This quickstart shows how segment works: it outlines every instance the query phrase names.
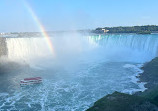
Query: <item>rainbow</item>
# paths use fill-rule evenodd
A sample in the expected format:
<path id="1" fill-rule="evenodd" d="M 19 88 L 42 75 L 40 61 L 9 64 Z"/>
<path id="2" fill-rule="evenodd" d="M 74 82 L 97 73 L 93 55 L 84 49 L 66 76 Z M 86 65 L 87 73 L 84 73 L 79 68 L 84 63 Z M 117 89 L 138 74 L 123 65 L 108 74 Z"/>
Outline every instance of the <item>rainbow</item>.
<path id="1" fill-rule="evenodd" d="M 50 38 L 45 30 L 45 28 L 44 27 L 40 21 L 31 7 L 25 0 L 23 0 L 24 2 L 24 4 L 27 9 L 36 23 L 39 28 L 40 32 L 42 32 L 42 34 L 45 39 L 49 49 L 50 49 L 51 53 L 55 56 L 54 48 Z"/>

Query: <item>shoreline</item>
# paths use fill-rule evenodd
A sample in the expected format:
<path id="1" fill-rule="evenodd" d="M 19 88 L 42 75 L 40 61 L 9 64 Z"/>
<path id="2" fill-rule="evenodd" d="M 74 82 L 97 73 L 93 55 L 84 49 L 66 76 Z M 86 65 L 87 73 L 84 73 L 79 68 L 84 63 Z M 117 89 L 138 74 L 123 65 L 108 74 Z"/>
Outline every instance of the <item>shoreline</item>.
<path id="1" fill-rule="evenodd" d="M 142 92 L 148 89 L 144 86 L 145 84 L 147 83 L 142 81 L 141 83 L 139 76 L 140 78 L 141 74 L 145 71 L 141 68 L 145 65 L 142 63 L 139 64 L 125 64 L 123 67 L 127 69 L 131 69 L 135 71 L 135 73 L 129 78 L 131 78 L 131 82 L 137 84 L 139 88 L 140 89 L 134 88 L 136 89 L 132 89 L 129 91 L 125 89 L 122 91 L 120 92 L 124 93 L 129 94 L 131 95 L 136 93 L 137 92 Z"/>
<path id="2" fill-rule="evenodd" d="M 149 62 L 144 64 L 144 65 L 141 69 L 145 71 L 140 75 L 139 80 L 140 78 L 140 82 L 146 82 L 148 83 L 144 86 L 147 87 L 145 88 L 152 89 L 152 87 L 158 86 L 158 80 L 157 82 L 158 78 L 158 75 L 157 76 L 156 73 L 158 74 L 158 69 L 157 70 L 158 66 L 158 57 L 157 57 L 153 59 Z"/>
<path id="3" fill-rule="evenodd" d="M 136 67 L 143 71 L 142 73 L 139 73 L 139 70 L 136 76 L 135 74 L 135 77 L 138 78 L 138 82 L 147 83 L 143 86 L 147 89 L 143 91 L 141 91 L 135 92 L 135 93 L 131 95 L 129 94 L 119 92 L 115 92 L 107 95 L 95 102 L 93 106 L 86 110 L 89 111 L 158 111 L 158 57 L 153 58 L 150 62 L 144 63 L 145 64 L 141 67 Z"/>

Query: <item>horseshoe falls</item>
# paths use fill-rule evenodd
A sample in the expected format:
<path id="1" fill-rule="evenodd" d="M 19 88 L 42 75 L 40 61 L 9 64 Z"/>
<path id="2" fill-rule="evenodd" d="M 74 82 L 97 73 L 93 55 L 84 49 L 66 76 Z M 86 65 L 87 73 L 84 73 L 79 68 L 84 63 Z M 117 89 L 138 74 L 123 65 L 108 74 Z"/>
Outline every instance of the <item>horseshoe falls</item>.
<path id="1" fill-rule="evenodd" d="M 97 100 L 108 94 L 110 94 L 116 91 L 132 94 L 137 91 L 143 91 L 147 88 L 143 87 L 145 83 L 139 82 L 139 78 L 135 78 L 144 71 L 140 69 L 143 65 L 143 64 L 149 61 L 158 55 L 158 34 L 143 35 L 133 34 L 116 34 L 98 35 L 90 34 L 86 35 L 78 33 L 63 33 L 61 34 L 49 34 L 52 45 L 54 50 L 53 55 L 49 48 L 44 38 L 44 37 L 33 36 L 27 37 L 19 36 L 21 37 L 1 37 L 0 40 L 0 85 L 3 87 L 0 87 L 0 109 L 3 110 L 38 110 L 45 111 L 43 110 L 56 111 L 83 111 L 90 107 Z M 20 80 L 30 77 L 38 77 L 42 77 L 43 81 L 42 84 L 25 87 L 20 87 Z"/>

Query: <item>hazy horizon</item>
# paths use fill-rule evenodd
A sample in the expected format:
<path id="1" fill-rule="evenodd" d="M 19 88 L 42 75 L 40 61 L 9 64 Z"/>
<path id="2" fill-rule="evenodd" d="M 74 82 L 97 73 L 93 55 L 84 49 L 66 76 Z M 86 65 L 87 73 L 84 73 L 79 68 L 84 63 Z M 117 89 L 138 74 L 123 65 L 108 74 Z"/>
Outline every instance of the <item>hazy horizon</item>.
<path id="1" fill-rule="evenodd" d="M 158 15 L 156 14 L 158 10 L 157 3 L 158 5 L 158 1 L 154 0 L 149 1 L 147 0 L 138 0 L 140 1 L 135 0 L 131 1 L 127 0 L 120 0 L 118 1 L 114 0 L 108 1 L 110 0 L 102 0 L 98 1 L 96 0 L 92 1 L 88 0 L 84 1 L 84 0 L 77 1 L 55 0 L 51 1 L 51 0 L 40 1 L 24 0 L 18 0 L 14 1 L 6 0 L 1 0 L 0 3 L 0 11 L 1 15 L 0 20 L 0 32 L 40 32 L 40 30 L 39 26 L 40 26 L 44 27 L 46 31 L 62 31 L 75 30 L 94 29 L 98 27 L 106 27 L 127 26 L 154 25 L 158 25 Z"/>

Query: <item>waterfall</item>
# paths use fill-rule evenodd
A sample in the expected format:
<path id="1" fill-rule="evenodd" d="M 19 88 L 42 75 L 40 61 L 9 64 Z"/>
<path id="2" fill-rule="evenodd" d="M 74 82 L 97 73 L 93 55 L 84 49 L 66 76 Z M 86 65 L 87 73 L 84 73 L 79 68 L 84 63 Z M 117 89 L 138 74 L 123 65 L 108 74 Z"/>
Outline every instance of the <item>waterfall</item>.
<path id="1" fill-rule="evenodd" d="M 110 35 L 101 35 L 89 36 L 88 39 L 92 45 L 93 44 L 97 49 L 98 47 L 101 48 L 104 53 L 101 53 L 105 55 L 105 56 L 109 55 L 110 56 L 114 56 L 113 59 L 119 59 L 117 60 L 123 59 L 129 61 L 142 62 L 146 62 L 152 59 L 157 56 L 158 56 L 158 35 L 156 34 L 149 35 L 145 35 L 127 34 L 112 34 Z M 110 59 L 112 59 L 111 57 Z"/>
<path id="2" fill-rule="evenodd" d="M 144 83 L 138 82 L 137 84 L 138 78 L 134 77 L 143 71 L 139 69 L 142 65 L 141 63 L 147 62 L 157 56 L 158 52 L 158 35 L 156 34 L 147 35 L 125 34 L 94 35 L 63 34 L 54 35 L 50 37 L 55 52 L 55 56 L 53 56 L 48 47 L 43 37 L 22 37 L 6 38 L 0 41 L 1 46 L 0 51 L 2 52 L 1 55 L 5 55 L 9 61 L 5 66 L 0 66 L 1 72 L 1 90 L 6 90 L 6 94 L 1 93 L 2 102 L 0 100 L 1 108 L 5 107 L 9 110 L 15 109 L 16 110 L 24 110 L 22 109 L 30 110 L 31 107 L 34 111 L 38 108 L 57 110 L 84 110 L 93 103 L 100 98 L 115 91 L 130 93 L 137 91 L 144 91 Z M 43 84 L 38 86 L 25 88 L 19 88 L 19 83 L 21 79 L 31 77 L 38 77 L 38 76 L 43 78 Z M 23 65 L 17 63 L 28 63 Z M 2 51 L 2 46 L 6 47 Z M 26 107 L 18 107 L 22 105 Z"/>
<path id="3" fill-rule="evenodd" d="M 3 48 L 3 53 L 4 55 L 8 54 L 8 59 L 12 61 L 25 62 L 29 64 L 33 62 L 38 61 L 46 62 L 47 64 L 56 60 L 57 61 L 56 59 L 62 63 L 65 61 L 75 60 L 79 59 L 83 61 L 88 61 L 88 60 L 96 62 L 101 60 L 102 61 L 106 60 L 113 61 L 130 62 L 143 63 L 149 61 L 158 55 L 158 35 L 156 34 L 147 35 L 125 34 L 100 35 L 78 36 L 69 34 L 69 35 L 60 36 L 60 35 L 52 37 L 51 38 L 54 44 L 53 43 L 56 53 L 57 57 L 54 59 L 43 37 L 33 37 L 9 38 L 5 38 L 5 41 L 1 39 L 1 46 L 0 50 L 2 56 L 2 50 Z"/>
<path id="4" fill-rule="evenodd" d="M 6 40 L 8 51 L 8 57 L 7 59 L 14 62 L 23 63 L 31 65 L 31 64 L 35 64 L 35 62 L 42 61 L 40 60 L 44 59 L 42 60 L 47 59 L 51 56 L 51 52 L 50 52 L 44 39 L 45 38 L 39 37 L 32 37 L 28 38 L 7 38 Z"/>

